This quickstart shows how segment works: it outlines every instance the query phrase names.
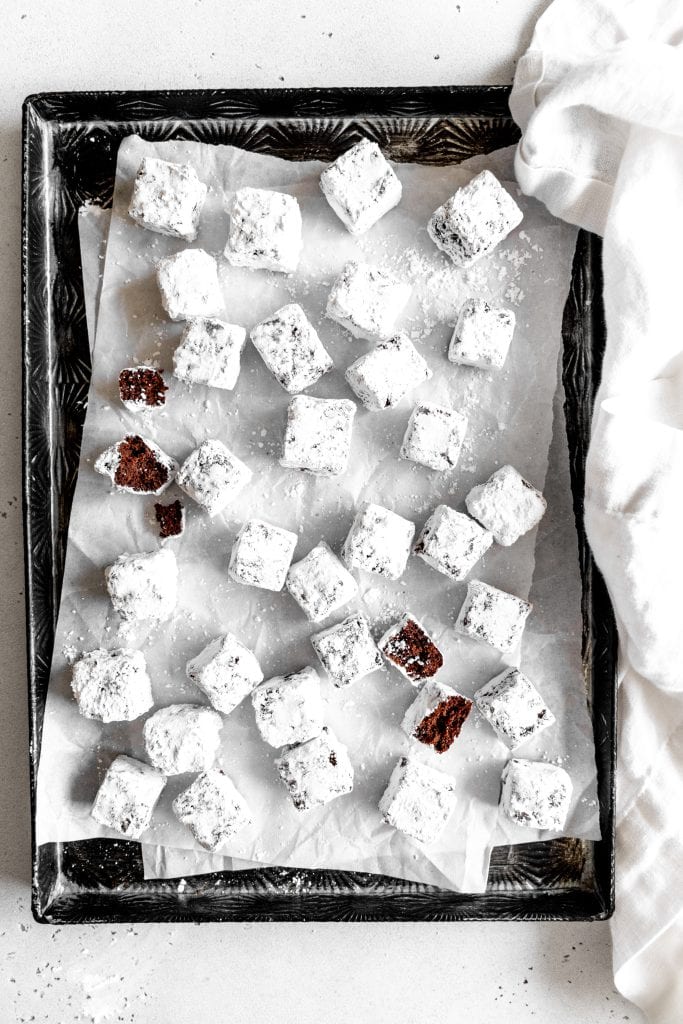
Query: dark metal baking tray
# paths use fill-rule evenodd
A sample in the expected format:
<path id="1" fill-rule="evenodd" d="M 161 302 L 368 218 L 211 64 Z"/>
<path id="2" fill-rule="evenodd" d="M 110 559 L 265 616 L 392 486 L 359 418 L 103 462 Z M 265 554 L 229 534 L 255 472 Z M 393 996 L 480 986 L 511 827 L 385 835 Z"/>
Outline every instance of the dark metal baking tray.
<path id="1" fill-rule="evenodd" d="M 444 165 L 515 142 L 519 134 L 508 113 L 508 89 L 498 87 L 57 93 L 32 96 L 25 101 L 23 115 L 23 210 L 24 506 L 29 683 L 31 791 L 33 818 L 42 724 L 90 370 L 77 226 L 77 210 L 82 203 L 111 204 L 117 150 L 121 139 L 134 132 L 148 139 L 191 139 L 212 143 L 228 143 L 294 160 L 334 158 L 361 135 L 373 136 L 392 159 Z M 100 840 L 52 844 L 33 846 L 33 911 L 37 921 L 53 923 L 139 921 L 386 919 L 414 920 L 595 919 L 607 917 L 613 910 L 616 629 L 606 589 L 589 553 L 583 527 L 582 494 L 592 406 L 604 348 L 600 243 L 594 236 L 580 233 L 563 323 L 565 404 L 583 595 L 584 663 L 596 743 L 602 840 L 598 843 L 567 839 L 494 849 L 486 893 L 458 894 L 391 878 L 348 872 L 267 869 L 199 876 L 184 881 L 144 881 L 137 844 Z"/>

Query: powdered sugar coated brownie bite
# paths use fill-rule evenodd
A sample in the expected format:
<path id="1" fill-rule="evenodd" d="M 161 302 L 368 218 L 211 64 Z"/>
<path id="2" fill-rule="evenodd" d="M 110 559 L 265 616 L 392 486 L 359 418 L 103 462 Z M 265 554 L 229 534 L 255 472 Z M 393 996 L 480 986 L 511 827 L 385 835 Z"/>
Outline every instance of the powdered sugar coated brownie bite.
<path id="1" fill-rule="evenodd" d="M 161 622 L 171 618 L 175 609 L 177 596 L 177 565 L 174 553 L 167 546 L 151 553 L 122 554 L 105 571 L 105 582 L 113 607 L 124 621 Z"/>
<path id="2" fill-rule="evenodd" d="M 251 696 L 257 728 L 263 740 L 272 747 L 282 747 L 308 741 L 321 733 L 324 722 L 324 713 L 320 690 L 320 680 L 316 671 L 309 666 L 300 671 L 272 678 L 256 687 Z"/>
<path id="3" fill-rule="evenodd" d="M 291 747 L 275 762 L 281 778 L 297 810 L 304 811 L 325 804 L 353 790 L 354 773 L 347 749 L 328 728 L 324 727 L 318 736 L 304 743 Z"/>
<path id="4" fill-rule="evenodd" d="M 347 566 L 383 576 L 393 580 L 398 580 L 405 570 L 415 529 L 414 524 L 388 509 L 367 501 L 361 507 L 355 517 L 344 544 L 342 555 Z"/>
<path id="5" fill-rule="evenodd" d="M 473 178 L 469 183 L 460 189 L 434 212 L 427 226 L 429 236 L 439 249 L 446 253 L 457 267 L 468 267 L 484 256 L 489 254 L 522 220 L 523 214 L 515 202 L 490 171 L 484 170 Z"/>
<path id="6" fill-rule="evenodd" d="M 438 753 L 445 753 L 458 737 L 472 707 L 472 701 L 448 686 L 435 680 L 428 680 L 421 688 L 415 700 L 406 711 L 402 724 L 402 729 L 407 735 L 432 748 Z"/>
<path id="7" fill-rule="evenodd" d="M 162 371 L 152 366 L 143 364 L 122 369 L 119 374 L 119 396 L 122 403 L 129 411 L 134 412 L 147 411 L 164 406 L 166 399 L 167 386 L 164 382 Z"/>
<path id="8" fill-rule="evenodd" d="M 351 388 L 369 410 L 378 411 L 395 406 L 412 390 L 432 377 L 432 372 L 406 334 L 398 334 L 391 338 L 378 343 L 375 348 L 352 363 L 346 370 L 345 377 Z"/>
<path id="9" fill-rule="evenodd" d="M 96 822 L 116 831 L 128 839 L 138 839 L 150 827 L 153 811 L 167 781 L 162 773 L 149 765 L 124 755 L 119 755 L 109 767 L 99 788 L 90 814 Z"/>
<path id="10" fill-rule="evenodd" d="M 311 636 L 311 643 L 323 667 L 334 685 L 339 688 L 350 685 L 382 667 L 382 658 L 373 638 L 367 618 L 360 613 L 355 613 L 343 621 Z"/>
<path id="11" fill-rule="evenodd" d="M 276 526 L 259 519 L 252 519 L 243 525 L 238 534 L 232 548 L 228 572 L 231 578 L 237 582 L 279 592 L 284 586 L 298 538 L 295 533 Z"/>
<path id="12" fill-rule="evenodd" d="M 163 307 L 170 319 L 174 321 L 205 317 L 212 317 L 220 314 L 223 308 L 223 299 L 219 284 L 217 263 L 213 257 L 202 249 L 188 249 L 160 260 L 157 266 L 157 279 Z"/>
<path id="13" fill-rule="evenodd" d="M 177 474 L 177 482 L 179 487 L 206 510 L 211 517 L 215 516 L 227 506 L 251 480 L 253 472 L 218 439 L 210 439 L 203 442 L 184 462 Z"/>
<path id="14" fill-rule="evenodd" d="M 539 523 L 547 508 L 547 504 L 541 492 L 537 490 L 512 466 L 507 465 L 498 470 L 483 484 L 476 486 L 466 496 L 466 503 L 469 513 L 492 533 L 497 543 L 503 546 L 510 546 Z"/>
<path id="15" fill-rule="evenodd" d="M 133 721 L 154 706 L 151 685 L 143 652 L 136 650 L 123 648 L 110 651 L 102 649 L 93 650 L 83 655 L 73 666 L 71 685 L 81 716 L 103 722 Z"/>
<path id="16" fill-rule="evenodd" d="M 515 668 L 507 668 L 475 693 L 474 698 L 478 710 L 489 723 L 503 742 L 513 749 L 551 725 L 555 722 L 554 716 L 533 684 L 522 672 Z"/>
<path id="17" fill-rule="evenodd" d="M 178 346 L 173 354 L 174 376 L 187 383 L 204 385 L 225 390 L 233 390 L 238 380 L 241 364 L 241 356 L 246 340 L 246 330 L 240 326 L 228 323 L 215 318 L 196 318 L 187 323 Z"/>
<path id="18" fill-rule="evenodd" d="M 186 675 L 206 696 L 214 708 L 226 716 L 264 679 L 259 662 L 253 653 L 236 637 L 231 633 L 226 633 L 214 639 L 195 657 L 186 663 Z"/>
<path id="19" fill-rule="evenodd" d="M 296 270 L 303 245 L 301 212 L 297 200 L 289 194 L 263 189 L 245 187 L 237 190 L 228 201 L 226 206 L 229 216 L 229 234 L 224 256 L 232 265 L 256 269 L 262 269 L 290 273 Z"/>
<path id="20" fill-rule="evenodd" d="M 110 478 L 117 490 L 131 493 L 161 495 L 175 478 L 178 467 L 178 463 L 153 442 L 139 435 L 128 435 L 100 454 L 94 464 L 95 471 Z"/>
<path id="21" fill-rule="evenodd" d="M 290 303 L 280 308 L 271 316 L 257 324 L 250 333 L 251 340 L 269 370 L 284 389 L 293 395 L 314 384 L 323 375 L 332 368 L 333 362 L 301 306 L 296 303 Z"/>
<path id="22" fill-rule="evenodd" d="M 217 712 L 208 708 L 190 704 L 175 704 L 158 710 L 144 723 L 143 734 L 146 754 L 151 764 L 167 775 L 204 771 L 212 767 L 219 747 L 222 719 Z"/>
<path id="23" fill-rule="evenodd" d="M 196 238 L 201 213 L 207 193 L 207 186 L 200 181 L 193 167 L 189 165 L 170 162 L 151 157 L 144 157 L 135 178 L 129 210 L 130 217 L 146 229 L 166 235 L 182 238 L 190 242 Z"/>
<path id="24" fill-rule="evenodd" d="M 384 657 L 406 677 L 414 686 L 418 686 L 425 680 L 435 675 L 443 666 L 443 655 L 421 624 L 411 614 L 406 614 L 403 618 L 388 629 L 379 642 L 378 646 Z"/>
<path id="25" fill-rule="evenodd" d="M 348 467 L 353 423 L 357 407 L 352 401 L 345 399 L 324 399 L 298 395 L 289 403 L 283 446 L 283 453 L 279 463 L 284 467 L 299 469 L 322 476 L 336 476 L 345 472 Z"/>
<path id="26" fill-rule="evenodd" d="M 514 649 L 521 639 L 526 620 L 532 609 L 532 605 L 520 598 L 478 580 L 473 580 L 468 585 L 467 594 L 460 611 L 455 626 L 455 630 L 474 639 L 482 640 L 503 653 L 508 653 Z"/>
<path id="27" fill-rule="evenodd" d="M 181 792 L 172 803 L 173 811 L 179 821 L 188 826 L 197 842 L 207 850 L 213 851 L 251 825 L 252 819 L 247 803 L 238 791 L 230 778 L 219 768 L 210 768 L 199 775 L 188 788 Z"/>
<path id="28" fill-rule="evenodd" d="M 291 566 L 287 575 L 286 583 L 287 589 L 302 609 L 309 620 L 313 622 L 320 622 L 352 600 L 358 592 L 357 582 L 323 540 L 302 559 Z"/>
<path id="29" fill-rule="evenodd" d="M 457 800 L 455 780 L 442 772 L 412 758 L 402 756 L 394 768 L 387 787 L 379 803 L 379 809 L 385 823 L 412 838 L 426 845 L 433 843 L 440 836 L 456 806 Z"/>
<path id="30" fill-rule="evenodd" d="M 350 261 L 345 266 L 330 291 L 326 309 L 327 316 L 344 327 L 355 337 L 375 341 L 385 340 L 393 335 L 395 322 L 409 300 L 412 290 L 410 285 L 386 271 L 361 262 Z"/>
<path id="31" fill-rule="evenodd" d="M 457 465 L 467 427 L 467 418 L 457 411 L 431 403 L 420 403 L 413 409 L 405 434 L 399 456 L 440 472 L 452 469 Z"/>
<path id="32" fill-rule="evenodd" d="M 514 823 L 523 827 L 560 832 L 564 828 L 569 810 L 573 787 L 570 777 L 564 769 L 546 762 L 512 758 L 503 769 L 500 806 L 503 813 Z"/>
<path id="33" fill-rule="evenodd" d="M 445 505 L 438 505 L 426 522 L 414 547 L 414 552 L 433 568 L 456 581 L 463 580 L 493 543 L 493 536 L 467 515 L 460 513 Z"/>
<path id="34" fill-rule="evenodd" d="M 331 207 L 350 232 L 355 235 L 363 234 L 400 201 L 402 193 L 401 183 L 376 143 L 363 138 L 323 171 L 320 180 L 321 189 Z"/>
<path id="35" fill-rule="evenodd" d="M 448 350 L 448 359 L 453 363 L 485 369 L 500 369 L 505 363 L 513 336 L 515 327 L 515 313 L 509 309 L 493 307 L 483 299 L 470 298 L 461 307 Z"/>

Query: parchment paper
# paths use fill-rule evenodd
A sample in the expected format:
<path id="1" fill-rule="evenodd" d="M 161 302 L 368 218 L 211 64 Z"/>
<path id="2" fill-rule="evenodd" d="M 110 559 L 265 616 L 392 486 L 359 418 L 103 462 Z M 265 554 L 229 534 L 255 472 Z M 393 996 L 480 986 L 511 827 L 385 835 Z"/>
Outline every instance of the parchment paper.
<path id="1" fill-rule="evenodd" d="M 210 521 L 191 508 L 187 533 L 176 546 L 183 584 L 180 610 L 171 629 L 155 636 L 125 636 L 125 642 L 141 641 L 152 670 L 158 704 L 202 698 L 183 677 L 184 661 L 224 628 L 236 629 L 255 649 L 268 676 L 310 662 L 309 626 L 287 595 L 265 595 L 228 582 L 225 572 L 230 543 L 242 518 L 256 513 L 302 533 L 298 558 L 322 536 L 337 547 L 351 522 L 353 502 L 366 497 L 385 502 L 421 524 L 439 499 L 458 505 L 471 485 L 508 460 L 539 486 L 543 486 L 551 431 L 561 311 L 566 293 L 574 235 L 530 203 L 520 232 L 464 282 L 434 250 L 423 229 L 428 215 L 471 171 L 400 166 L 405 199 L 361 244 L 348 237 L 317 192 L 318 165 L 295 165 L 233 150 L 174 143 L 153 147 L 167 159 L 192 159 L 213 187 L 199 244 L 218 253 L 227 233 L 218 190 L 246 183 L 291 189 L 303 203 L 306 240 L 304 266 L 293 280 L 224 268 L 227 318 L 249 326 L 293 296 L 304 304 L 338 367 L 311 391 L 318 395 L 347 395 L 341 370 L 366 347 L 321 318 L 327 289 L 342 263 L 359 248 L 372 261 L 401 266 L 418 288 L 417 300 L 406 322 L 436 373 L 416 394 L 450 401 L 470 414 L 470 443 L 458 470 L 447 479 L 393 458 L 411 406 L 379 415 L 359 411 L 351 472 L 340 481 L 317 481 L 277 467 L 276 456 L 287 400 L 249 348 L 235 395 L 196 388 L 191 393 L 172 381 L 167 408 L 143 427 L 115 402 L 115 376 L 125 363 L 156 357 L 166 366 L 180 328 L 164 319 L 153 280 L 153 261 L 183 245 L 142 231 L 125 216 L 132 176 L 147 145 L 133 138 L 122 145 L 99 317 L 92 388 L 46 721 L 39 784 L 39 841 L 107 834 L 87 817 L 99 770 L 121 749 L 141 756 L 140 723 L 104 727 L 79 719 L 69 692 L 64 646 L 79 650 L 123 642 L 117 618 L 111 614 L 101 580 L 101 568 L 123 550 L 153 549 L 157 540 L 147 517 L 150 499 L 106 493 L 106 483 L 92 473 L 92 458 L 128 429 L 142 430 L 180 459 L 203 437 L 220 436 L 259 472 L 236 515 Z M 498 781 L 506 751 L 484 723 L 471 719 L 455 749 L 440 758 L 420 747 L 419 755 L 458 776 L 461 796 L 458 810 L 438 847 L 425 852 L 381 824 L 375 807 L 396 756 L 409 744 L 397 726 L 415 691 L 395 674 L 382 673 L 345 692 L 326 687 L 329 721 L 349 747 L 358 770 L 355 794 L 307 816 L 296 815 L 273 772 L 271 753 L 256 736 L 248 701 L 226 720 L 221 760 L 258 813 L 256 833 L 224 852 L 247 861 L 372 870 L 474 891 L 483 887 L 496 825 Z M 468 641 L 457 641 L 449 627 L 465 592 L 413 558 L 405 578 L 395 586 L 362 579 L 363 602 L 380 629 L 408 606 L 428 622 L 448 658 L 443 678 L 468 693 L 499 669 L 500 659 Z M 494 376 L 450 366 L 443 358 L 452 314 L 470 289 L 514 305 L 520 321 L 508 370 Z M 543 735 L 538 753 L 561 756 L 571 772 L 573 752 L 565 741 L 590 734 L 577 660 L 573 655 L 566 666 L 580 725 L 566 729 L 566 717 L 547 687 L 558 682 L 535 675 L 563 725 Z M 482 577 L 522 595 L 528 592 L 533 570 L 532 535 L 510 550 L 495 549 L 477 571 Z M 193 848 L 192 837 L 169 816 L 170 800 L 189 780 L 180 777 L 170 782 L 150 837 L 167 847 Z M 559 622 L 549 641 L 527 629 L 522 665 L 528 671 L 561 645 L 576 648 L 576 623 Z M 595 835 L 595 814 L 590 812 L 590 769 L 579 782 L 569 832 Z M 546 628 L 548 613 L 535 619 Z"/>

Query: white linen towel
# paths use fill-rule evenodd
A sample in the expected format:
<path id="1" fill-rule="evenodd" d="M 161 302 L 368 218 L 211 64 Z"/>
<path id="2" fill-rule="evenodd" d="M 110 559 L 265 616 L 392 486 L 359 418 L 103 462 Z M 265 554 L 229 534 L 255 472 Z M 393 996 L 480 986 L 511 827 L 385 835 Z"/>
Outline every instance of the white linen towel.
<path id="1" fill-rule="evenodd" d="M 617 779 L 616 911 L 612 921 L 615 981 L 622 994 L 642 1007 L 652 1024 L 682 1024 L 683 1015 L 683 0 L 556 0 L 538 21 L 529 51 L 519 63 L 510 102 L 511 112 L 524 133 L 516 157 L 516 172 L 523 191 L 536 196 L 559 217 L 604 236 L 603 257 L 607 345 L 588 459 L 585 504 L 587 534 L 615 606 L 620 638 L 619 743 Z"/>

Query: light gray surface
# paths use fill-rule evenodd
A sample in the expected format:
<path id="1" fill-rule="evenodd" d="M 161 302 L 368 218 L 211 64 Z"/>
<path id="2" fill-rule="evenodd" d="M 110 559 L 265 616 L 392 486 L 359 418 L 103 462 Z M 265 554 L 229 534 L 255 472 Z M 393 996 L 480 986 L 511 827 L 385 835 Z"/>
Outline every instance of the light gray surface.
<path id="1" fill-rule="evenodd" d="M 0 320 L 5 357 L 0 383 L 0 414 L 3 426 L 0 454 L 0 559 L 2 567 L 0 630 L 0 823 L 0 1021 L 115 1022 L 196 1024 L 203 1020 L 253 1022 L 278 1018 L 284 1024 L 345 1021 L 409 1024 L 438 1017 L 478 1024 L 541 1022 L 545 1024 L 601 1024 L 644 1019 L 612 989 L 608 925 L 434 925 L 268 925 L 95 927 L 58 929 L 35 925 L 30 918 L 27 735 L 20 490 L 20 102 L 28 92 L 63 89 L 482 83 L 508 83 L 545 0 L 432 0 L 419 6 L 414 0 L 297 0 L 157 0 L 83 4 L 82 0 L 6 0 L 2 7 L 2 59 L 0 63 Z"/>

